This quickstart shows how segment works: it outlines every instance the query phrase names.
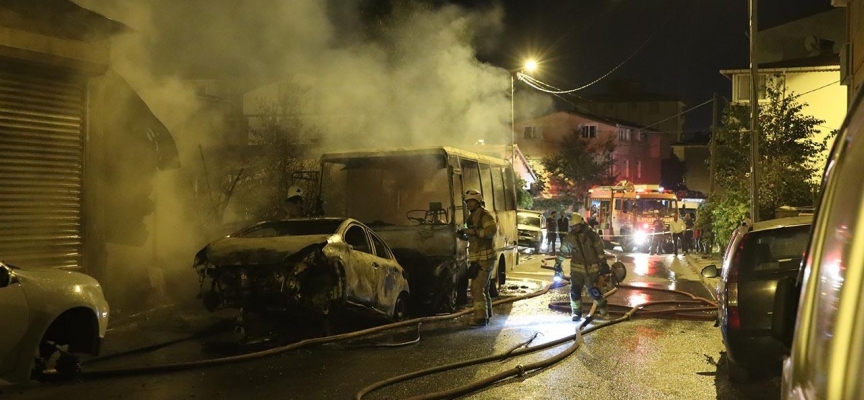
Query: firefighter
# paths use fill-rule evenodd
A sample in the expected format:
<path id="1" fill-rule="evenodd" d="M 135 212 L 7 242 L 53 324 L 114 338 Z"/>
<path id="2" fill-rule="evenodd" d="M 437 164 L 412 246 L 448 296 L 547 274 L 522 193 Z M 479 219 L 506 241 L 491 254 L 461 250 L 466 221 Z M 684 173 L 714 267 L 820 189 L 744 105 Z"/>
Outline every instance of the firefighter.
<path id="1" fill-rule="evenodd" d="M 289 187 L 286 198 L 277 212 L 277 218 L 281 219 L 300 218 L 304 216 L 303 207 L 304 197 L 305 193 L 303 189 L 295 185 L 290 187 Z"/>
<path id="2" fill-rule="evenodd" d="M 597 305 L 597 309 L 601 318 L 608 318 L 607 302 L 599 288 L 595 286 L 596 281 L 602 270 L 608 271 L 609 267 L 606 260 L 603 241 L 597 233 L 590 229 L 582 216 L 577 213 L 573 213 L 570 222 L 571 230 L 561 242 L 560 251 L 557 257 L 555 268 L 560 269 L 563 262 L 569 255 L 570 259 L 570 279 L 571 287 L 570 291 L 571 315 L 574 322 L 582 319 L 582 301 L 581 301 L 583 286 L 587 289 L 589 295 Z"/>
<path id="3" fill-rule="evenodd" d="M 471 189 L 465 192 L 464 196 L 466 205 L 470 214 L 467 220 L 467 228 L 462 231 L 469 243 L 468 252 L 468 260 L 471 265 L 469 276 L 472 280 L 471 287 L 474 314 L 470 326 L 487 326 L 492 315 L 491 298 L 489 292 L 489 286 L 490 276 L 493 271 L 496 259 L 496 254 L 494 244 L 494 239 L 498 229 L 495 219 L 483 206 L 483 196 L 479 191 Z M 476 271 L 476 276 L 470 276 Z"/>

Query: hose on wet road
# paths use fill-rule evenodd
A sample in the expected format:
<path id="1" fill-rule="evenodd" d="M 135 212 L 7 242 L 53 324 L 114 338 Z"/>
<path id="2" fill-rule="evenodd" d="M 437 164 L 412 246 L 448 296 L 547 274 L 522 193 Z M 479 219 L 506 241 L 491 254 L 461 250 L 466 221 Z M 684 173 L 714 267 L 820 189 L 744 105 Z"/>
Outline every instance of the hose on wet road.
<path id="1" fill-rule="evenodd" d="M 232 356 L 203 360 L 156 365 L 103 369 L 84 369 L 76 376 L 83 379 L 87 379 L 163 373 L 231 364 L 269 357 L 306 347 L 360 338 L 389 330 L 431 322 L 439 322 L 458 318 L 474 312 L 470 308 L 453 313 L 412 319 L 347 333 L 323 337 L 302 340 L 294 343 L 261 351 Z M 541 289 L 528 294 L 500 299 L 493 302 L 493 306 L 514 302 L 540 296 L 546 293 L 552 288 L 548 285 L 543 285 Z"/>
<path id="2" fill-rule="evenodd" d="M 582 335 L 632 319 L 636 313 L 654 316 L 668 314 L 675 316 L 706 320 L 712 320 L 717 317 L 705 314 L 703 318 L 698 318 L 697 312 L 716 311 L 716 303 L 689 293 L 670 289 L 628 285 L 620 285 L 619 288 L 642 290 L 651 290 L 683 295 L 693 299 L 688 301 L 664 300 L 644 303 L 630 307 L 621 317 L 586 328 L 593 319 L 597 304 L 593 304 L 587 318 L 576 329 L 575 334 L 563 337 L 540 345 L 480 358 L 471 359 L 405 374 L 377 382 L 365 387 L 356 393 L 355 400 L 361 400 L 365 395 L 385 387 L 410 380 L 442 372 L 529 354 L 572 342 L 564 351 L 546 359 L 527 364 L 520 364 L 515 367 L 452 389 L 412 397 L 408 400 L 450 399 L 480 390 L 509 378 L 521 378 L 527 373 L 536 372 L 560 362 L 575 352 L 583 344 Z M 700 307 L 670 308 L 656 310 L 645 310 L 645 308 L 671 304 L 704 304 Z M 569 302 L 550 303 L 550 308 L 562 311 L 571 311 Z M 604 294 L 604 297 L 609 297 L 619 289 L 615 288 Z M 627 307 L 610 303 L 611 307 L 626 308 Z"/>

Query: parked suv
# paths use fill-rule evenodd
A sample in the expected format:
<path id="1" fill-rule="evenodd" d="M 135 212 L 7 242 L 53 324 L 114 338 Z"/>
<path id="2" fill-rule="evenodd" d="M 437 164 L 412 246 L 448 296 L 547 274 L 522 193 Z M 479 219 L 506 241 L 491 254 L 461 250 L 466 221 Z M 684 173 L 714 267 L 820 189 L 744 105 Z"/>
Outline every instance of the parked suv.
<path id="1" fill-rule="evenodd" d="M 822 183 L 812 236 L 804 261 L 802 270 L 797 279 L 785 279 L 778 282 L 774 329 L 775 337 L 790 340 L 793 327 L 794 333 L 790 355 L 783 363 L 781 397 L 785 399 L 864 399 L 864 380 L 861 372 L 864 368 L 864 260 L 864 181 L 861 176 L 864 169 L 864 88 L 858 94 L 842 127 L 837 135 Z"/>
<path id="2" fill-rule="evenodd" d="M 802 256 L 808 241 L 812 216 L 782 218 L 758 222 L 750 226 L 741 226 L 733 233 L 724 256 L 723 264 L 717 289 L 718 295 L 718 322 L 726 350 L 730 380 L 734 382 L 746 381 L 750 375 L 779 374 L 784 349 L 782 343 L 772 336 L 772 314 L 776 284 L 781 277 L 797 277 Z M 718 277 L 717 266 L 711 265 L 703 269 L 702 274 L 707 277 Z"/>
<path id="3" fill-rule="evenodd" d="M 535 253 L 540 253 L 546 234 L 546 218 L 542 211 L 524 210 L 518 210 L 517 217 L 518 239 L 518 245 L 533 248 Z"/>

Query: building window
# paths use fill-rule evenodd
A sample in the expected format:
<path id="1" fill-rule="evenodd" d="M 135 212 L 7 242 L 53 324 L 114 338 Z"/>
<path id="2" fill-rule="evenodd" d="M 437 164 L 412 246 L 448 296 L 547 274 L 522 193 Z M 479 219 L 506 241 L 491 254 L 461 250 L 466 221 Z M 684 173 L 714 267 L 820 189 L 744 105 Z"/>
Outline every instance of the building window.
<path id="1" fill-rule="evenodd" d="M 629 170 L 629 160 L 624 160 L 624 165 L 623 176 L 624 178 L 628 178 L 630 177 Z"/>
<path id="2" fill-rule="evenodd" d="M 641 141 L 640 142 L 644 140 L 646 134 L 641 131 L 636 131 L 634 136 L 634 140 L 639 141 Z"/>
<path id="3" fill-rule="evenodd" d="M 642 165 L 641 160 L 637 160 L 636 171 L 636 177 L 637 179 L 641 179 L 642 177 Z"/>
<path id="4" fill-rule="evenodd" d="M 739 74 L 734 76 L 734 86 L 733 93 L 735 101 L 742 102 L 749 102 L 750 98 L 750 73 L 745 74 Z M 760 74 L 757 85 L 759 89 L 758 100 L 763 101 L 767 100 L 767 85 L 769 82 L 775 85 L 782 87 L 785 83 L 785 79 L 783 75 L 775 74 Z"/>
<path id="5" fill-rule="evenodd" d="M 525 126 L 523 130 L 523 138 L 531 140 L 542 140 L 542 127 Z"/>
<path id="6" fill-rule="evenodd" d="M 580 136 L 583 138 L 596 138 L 597 136 L 597 126 L 591 125 L 585 125 L 580 128 Z"/>
<path id="7" fill-rule="evenodd" d="M 618 138 L 619 141 L 630 141 L 631 139 L 631 130 L 629 129 L 619 129 Z"/>

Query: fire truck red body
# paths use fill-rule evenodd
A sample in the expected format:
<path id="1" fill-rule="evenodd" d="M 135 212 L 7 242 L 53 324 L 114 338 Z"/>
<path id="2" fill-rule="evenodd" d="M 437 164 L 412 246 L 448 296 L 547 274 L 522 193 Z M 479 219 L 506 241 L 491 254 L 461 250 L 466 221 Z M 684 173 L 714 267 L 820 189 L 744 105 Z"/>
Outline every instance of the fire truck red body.
<path id="1" fill-rule="evenodd" d="M 666 191 L 657 185 L 635 185 L 625 180 L 614 186 L 599 186 L 589 190 L 588 200 L 586 204 L 586 219 L 595 226 L 608 246 L 620 245 L 623 251 L 628 252 L 636 250 L 647 251 L 653 238 L 662 232 L 655 232 L 654 223 L 658 216 L 663 222 L 663 233 L 668 233 L 668 224 L 672 219 L 673 215 L 678 212 L 678 203 L 676 195 L 670 191 Z"/>

